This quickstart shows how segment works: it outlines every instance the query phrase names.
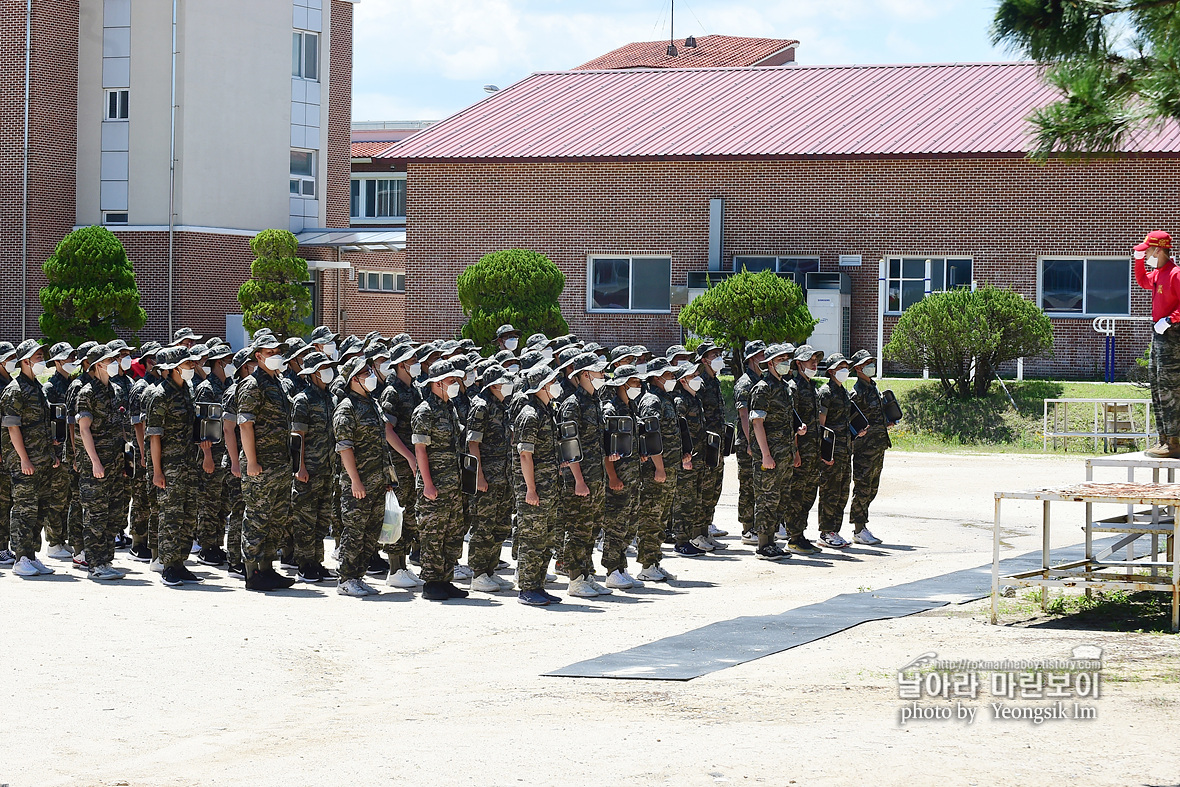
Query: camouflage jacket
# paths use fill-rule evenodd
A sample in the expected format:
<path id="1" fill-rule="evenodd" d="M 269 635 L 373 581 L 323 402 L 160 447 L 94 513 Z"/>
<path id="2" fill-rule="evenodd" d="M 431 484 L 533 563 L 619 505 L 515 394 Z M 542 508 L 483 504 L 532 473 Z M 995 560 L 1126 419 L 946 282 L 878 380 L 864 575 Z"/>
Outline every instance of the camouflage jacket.
<path id="1" fill-rule="evenodd" d="M 762 456 L 761 447 L 755 436 L 753 421 L 762 420 L 768 447 L 776 463 L 793 461 L 796 443 L 793 411 L 795 407 L 796 385 L 793 378 L 778 379 L 769 373 L 755 384 L 750 393 L 750 413 L 751 425 L 750 444 L 755 462 L 761 462 Z"/>
<path id="2" fill-rule="evenodd" d="M 452 406 L 427 389 L 426 398 L 414 410 L 412 418 L 412 442 L 415 448 L 420 445 L 425 447 L 432 482 L 440 494 L 459 494 L 460 488 L 458 453 L 462 432 Z M 417 482 L 420 491 L 424 484 L 423 475 L 419 474 Z"/>
<path id="3" fill-rule="evenodd" d="M 121 393 L 114 383 L 103 384 L 95 377 L 84 385 L 76 398 L 74 416 L 75 420 L 82 418 L 90 418 L 90 430 L 98 457 L 109 477 L 117 468 L 121 469 L 124 447 L 130 436 L 129 416 L 123 403 Z M 88 473 L 92 470 L 90 459 L 80 438 L 77 452 L 80 472 Z"/>
<path id="4" fill-rule="evenodd" d="M 346 388 L 344 394 L 335 405 L 332 415 L 332 430 L 334 435 L 336 452 L 352 449 L 358 474 L 369 495 L 379 490 L 383 491 L 389 479 L 386 474 L 385 433 L 385 422 L 376 402 L 372 397 L 359 394 Z M 341 472 L 340 480 L 343 489 L 351 489 L 351 480 L 347 472 Z"/>
<path id="5" fill-rule="evenodd" d="M 617 393 L 619 389 L 614 386 L 604 387 L 604 392 L 613 392 L 603 398 L 601 405 L 604 422 L 607 417 L 619 416 L 635 418 L 637 410 L 632 402 L 624 403 L 623 399 Z M 622 457 L 614 462 L 616 473 L 621 472 L 625 467 L 638 466 L 639 460 L 638 444 L 636 440 L 630 457 Z"/>
<path id="6" fill-rule="evenodd" d="M 662 457 L 666 470 L 679 467 L 683 456 L 678 418 L 672 394 L 662 390 L 656 391 L 649 385 L 647 391 L 640 397 L 637 407 L 638 418 L 658 417 L 663 443 Z"/>
<path id="7" fill-rule="evenodd" d="M 892 446 L 883 409 L 883 402 L 875 382 L 866 382 L 857 377 L 850 399 L 861 409 L 869 423 L 869 427 L 865 436 L 856 440 L 853 446 L 858 450 L 886 450 Z"/>
<path id="8" fill-rule="evenodd" d="M 270 376 L 264 369 L 257 369 L 254 373 L 246 377 L 237 384 L 236 401 L 239 425 L 248 422 L 253 422 L 256 458 L 263 469 L 267 469 L 289 464 L 290 403 L 278 379 Z M 245 464 L 245 453 L 243 448 L 240 461 Z"/>
<path id="9" fill-rule="evenodd" d="M 223 408 L 223 432 L 227 435 L 237 429 L 237 405 L 236 400 L 237 384 L 236 380 L 228 380 L 222 395 L 221 403 Z M 223 443 L 223 453 L 220 464 L 224 468 L 232 468 L 232 462 L 228 450 L 228 443 Z M 238 438 L 239 447 L 240 451 L 240 438 Z"/>
<path id="10" fill-rule="evenodd" d="M 740 416 L 740 411 L 750 409 L 750 396 L 754 387 L 762 378 L 748 368 L 735 382 L 734 389 L 735 407 L 738 411 Z M 739 423 L 736 430 L 735 445 L 735 450 L 743 449 L 747 446 L 745 436 Z M 753 438 L 751 434 L 751 443 Z"/>
<path id="11" fill-rule="evenodd" d="M 691 439 L 691 455 L 703 463 L 706 430 L 704 405 L 699 395 L 695 395 L 685 389 L 682 385 L 678 385 L 673 395 L 678 421 L 682 418 L 686 421 Z M 694 463 L 694 470 L 699 469 Z M 689 447 L 683 446 L 684 450 Z"/>
<path id="12" fill-rule="evenodd" d="M 489 391 L 472 399 L 464 437 L 464 445 L 470 442 L 479 443 L 481 463 L 486 480 L 507 482 L 512 451 L 506 402 L 502 402 Z"/>
<path id="13" fill-rule="evenodd" d="M 513 424 L 515 447 L 513 458 L 513 470 L 520 482 L 518 489 L 522 496 L 526 490 L 519 452 L 530 452 L 533 457 L 534 479 L 538 494 L 543 497 L 549 497 L 555 494 L 560 485 L 559 463 L 557 446 L 558 434 L 550 409 L 534 396 L 529 395 L 520 410 Z"/>
<path id="14" fill-rule="evenodd" d="M 412 385 L 407 385 L 395 376 L 391 376 L 388 383 L 382 391 L 379 400 L 386 421 L 392 425 L 396 433 L 406 447 L 412 449 L 412 419 L 414 410 L 420 402 L 416 389 Z"/>
<path id="15" fill-rule="evenodd" d="M 157 386 L 152 389 L 147 405 L 145 437 L 159 436 L 161 440 L 161 466 L 166 469 L 182 467 L 193 468 L 195 452 L 193 439 L 196 414 L 194 406 L 185 386 L 178 387 L 170 378 L 166 378 Z"/>
<path id="16" fill-rule="evenodd" d="M 585 391 L 581 386 L 576 386 L 574 391 L 563 399 L 557 409 L 557 423 L 574 422 L 578 425 L 579 440 L 583 457 L 580 466 L 583 477 L 587 482 L 599 482 L 605 477 L 604 457 L 603 422 L 601 408 L 596 396 Z M 572 479 L 572 471 L 563 467 L 562 476 Z"/>
<path id="17" fill-rule="evenodd" d="M 719 379 L 705 372 L 701 374 L 703 385 L 696 397 L 700 399 L 703 410 L 705 429 L 723 436 L 725 421 L 724 401 Z"/>
<path id="18" fill-rule="evenodd" d="M 835 437 L 835 455 L 841 457 L 850 456 L 852 441 L 852 434 L 850 430 L 851 403 L 845 386 L 830 379 L 819 390 L 819 402 L 820 412 L 825 414 L 825 426 L 833 430 Z"/>
<path id="19" fill-rule="evenodd" d="M 6 428 L 0 428 L 0 471 L 7 472 L 9 451 L 12 451 L 9 440 L 8 431 Z M 3 364 L 0 364 L 0 393 L 1 395 L 13 378 L 8 377 L 3 369 Z M 0 416 L 2 416 L 2 411 L 0 411 Z"/>
<path id="20" fill-rule="evenodd" d="M 194 403 L 218 404 L 223 407 L 223 433 L 225 428 L 224 417 L 224 405 L 225 393 L 229 385 L 214 374 L 210 374 L 203 380 L 196 385 L 193 394 Z M 224 443 L 219 446 L 214 446 L 213 450 L 215 457 L 223 457 L 226 449 Z"/>
<path id="21" fill-rule="evenodd" d="M 49 403 L 66 404 L 67 400 L 67 393 L 73 378 L 66 377 L 59 372 L 55 371 L 43 385 L 44 391 Z"/>
<path id="22" fill-rule="evenodd" d="M 21 372 L 11 381 L 0 394 L 0 426 L 7 427 L 16 426 L 20 428 L 26 452 L 35 470 L 51 469 L 55 460 L 52 427 L 49 404 L 41 385 L 36 379 L 31 379 Z M 8 456 L 9 469 L 14 472 L 20 472 L 20 455 L 9 445 Z"/>
<path id="23" fill-rule="evenodd" d="M 800 451 L 818 455 L 821 430 L 818 422 L 819 410 L 819 397 L 818 390 L 813 380 L 796 372 L 791 375 L 791 380 L 795 385 L 794 409 L 807 428 L 806 434 L 798 438 L 798 446 Z"/>
<path id="24" fill-rule="evenodd" d="M 333 431 L 334 408 L 331 394 L 325 389 L 313 383 L 304 387 L 295 397 L 292 408 L 292 431 L 304 432 L 304 463 L 309 475 L 317 475 L 331 472 L 332 456 L 336 443 Z M 382 429 L 382 443 L 384 443 L 384 429 Z"/>

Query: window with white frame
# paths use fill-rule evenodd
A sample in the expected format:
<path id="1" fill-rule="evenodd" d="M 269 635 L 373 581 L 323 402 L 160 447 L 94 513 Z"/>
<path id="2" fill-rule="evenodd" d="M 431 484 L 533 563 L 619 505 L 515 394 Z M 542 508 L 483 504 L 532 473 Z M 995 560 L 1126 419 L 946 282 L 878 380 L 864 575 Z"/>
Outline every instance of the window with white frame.
<path id="1" fill-rule="evenodd" d="M 292 63 L 292 76 L 312 81 L 319 81 L 319 33 L 296 30 L 293 34 Z"/>
<path id="2" fill-rule="evenodd" d="M 290 194 L 294 196 L 316 197 L 315 161 L 315 151 L 291 149 Z"/>
<path id="3" fill-rule="evenodd" d="M 586 308 L 591 311 L 638 312 L 671 312 L 671 257 L 601 255 L 589 258 L 589 289 Z"/>
<path id="4" fill-rule="evenodd" d="M 887 312 L 899 313 L 925 298 L 926 261 L 931 261 L 931 292 L 940 292 L 962 287 L 970 287 L 972 279 L 972 259 L 964 257 L 889 257 L 887 261 Z"/>
<path id="5" fill-rule="evenodd" d="M 129 89 L 105 90 L 105 112 L 104 116 L 106 121 L 121 121 L 128 120 L 129 114 Z"/>
<path id="6" fill-rule="evenodd" d="M 406 178 L 401 177 L 365 178 L 353 178 L 351 183 L 350 217 L 357 220 L 379 220 L 404 219 L 406 215 Z"/>
<path id="7" fill-rule="evenodd" d="M 380 292 L 403 293 L 405 289 L 405 274 L 400 272 L 366 271 L 357 271 L 358 290 L 362 292 Z"/>
<path id="8" fill-rule="evenodd" d="M 106 212 L 103 216 L 103 223 L 106 225 L 124 225 L 128 224 L 128 212 Z"/>
<path id="9" fill-rule="evenodd" d="M 1040 259 L 1038 265 L 1038 305 L 1046 312 L 1052 314 L 1086 316 L 1109 315 L 1128 315 L 1130 311 L 1130 260 L 1125 257 L 1118 258 L 1056 257 Z"/>

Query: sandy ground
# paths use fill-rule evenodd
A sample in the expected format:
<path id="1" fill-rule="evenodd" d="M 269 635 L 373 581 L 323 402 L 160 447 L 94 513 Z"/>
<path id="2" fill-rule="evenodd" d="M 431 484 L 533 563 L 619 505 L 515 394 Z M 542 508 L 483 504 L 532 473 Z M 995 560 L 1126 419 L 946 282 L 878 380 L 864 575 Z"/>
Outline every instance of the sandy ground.
<path id="1" fill-rule="evenodd" d="M 120 552 L 119 562 L 134 572 L 121 584 L 90 583 L 62 564 L 54 579 L 24 580 L 0 570 L 0 602 L 7 624 L 0 642 L 0 672 L 9 697 L 0 707 L 0 783 L 18 785 L 416 784 L 505 785 L 946 784 L 1027 785 L 1040 778 L 1073 785 L 1180 784 L 1180 756 L 1172 745 L 1180 725 L 1180 639 L 1166 635 L 1120 634 L 1038 628 L 1027 610 L 1011 605 L 1001 627 L 987 625 L 986 602 L 862 625 L 818 641 L 688 682 L 622 681 L 541 677 L 547 670 L 740 615 L 775 613 L 842 593 L 887 586 L 990 562 L 993 491 L 1082 481 L 1079 458 L 892 453 L 871 524 L 887 545 L 777 564 L 756 561 L 734 536 L 725 557 L 666 560 L 679 581 L 597 601 L 574 600 L 544 610 L 520 606 L 513 597 L 476 596 L 465 602 L 432 603 L 393 588 L 374 599 L 348 599 L 319 586 L 266 595 L 249 593 L 219 570 L 193 568 L 210 579 L 200 588 L 170 589 Z M 993 721 L 982 690 L 974 723 L 941 719 L 902 724 L 896 672 L 918 654 L 935 650 L 940 658 L 1005 659 L 1066 658 L 1078 644 L 1101 644 L 1107 663 L 1095 720 Z M 1006 509 L 1005 555 L 1039 546 L 1039 507 L 1016 504 Z M 1080 541 L 1081 507 L 1063 508 L 1055 542 Z M 717 522 L 736 533 L 736 484 L 727 481 Z"/>

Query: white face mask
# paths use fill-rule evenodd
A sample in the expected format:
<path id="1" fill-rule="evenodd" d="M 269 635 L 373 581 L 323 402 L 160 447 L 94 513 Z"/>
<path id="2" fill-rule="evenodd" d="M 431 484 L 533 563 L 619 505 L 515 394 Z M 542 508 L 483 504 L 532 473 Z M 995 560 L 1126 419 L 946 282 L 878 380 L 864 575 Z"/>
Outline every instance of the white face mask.
<path id="1" fill-rule="evenodd" d="M 725 360 L 719 356 L 712 359 L 709 364 L 711 369 L 716 373 L 720 373 L 725 367 Z"/>
<path id="2" fill-rule="evenodd" d="M 848 379 L 849 375 L 849 371 L 846 369 L 840 369 L 834 373 L 834 377 L 838 383 L 842 384 Z"/>
<path id="3" fill-rule="evenodd" d="M 180 374 L 183 381 L 188 382 L 194 378 L 195 374 L 195 368 L 184 368 L 180 370 Z"/>
<path id="4" fill-rule="evenodd" d="M 264 364 L 267 369 L 271 371 L 277 371 L 283 368 L 285 365 L 283 358 L 279 355 L 272 355 L 265 359 Z"/>
<path id="5" fill-rule="evenodd" d="M 328 343 L 323 346 L 323 351 L 326 356 L 335 361 L 337 357 L 337 349 L 335 343 Z"/>
<path id="6" fill-rule="evenodd" d="M 376 389 L 378 382 L 377 377 L 373 374 L 369 374 L 362 382 L 362 386 L 367 392 L 372 392 Z"/>
<path id="7" fill-rule="evenodd" d="M 48 370 L 47 365 L 43 362 L 37 362 L 32 365 L 32 371 L 35 376 L 40 376 L 46 374 Z"/>
<path id="8" fill-rule="evenodd" d="M 335 378 L 335 372 L 331 369 L 321 369 L 318 373 L 320 380 L 325 386 L 330 384 Z"/>
<path id="9" fill-rule="evenodd" d="M 229 363 L 224 366 L 223 370 L 226 377 L 232 377 L 236 373 L 237 369 L 232 363 Z"/>
<path id="10" fill-rule="evenodd" d="M 779 362 L 775 364 L 775 369 L 780 377 L 787 377 L 790 373 L 790 362 Z"/>
<path id="11" fill-rule="evenodd" d="M 685 360 L 681 359 L 677 364 L 677 368 L 688 368 L 694 365 L 690 360 Z"/>
<path id="12" fill-rule="evenodd" d="M 209 366 L 205 365 L 200 368 L 202 369 L 201 370 L 203 375 L 207 376 L 211 373 L 211 369 Z"/>
<path id="13" fill-rule="evenodd" d="M 626 388 L 628 399 L 631 400 L 638 398 L 642 392 L 642 386 L 637 385 L 635 386 L 629 386 Z"/>
<path id="14" fill-rule="evenodd" d="M 596 392 L 601 390 L 606 384 L 605 378 L 593 378 L 591 381 L 591 385 Z"/>
<path id="15" fill-rule="evenodd" d="M 409 366 L 409 375 L 414 378 L 418 377 L 421 373 L 422 368 L 420 362 L 415 362 Z"/>
<path id="16" fill-rule="evenodd" d="M 11 361 L 6 361 L 4 365 L 7 373 L 11 376 L 15 375 L 17 371 L 18 363 Z"/>
<path id="17" fill-rule="evenodd" d="M 500 391 L 502 398 L 506 399 L 512 396 L 514 389 L 514 384 L 510 383 L 500 385 Z"/>
<path id="18" fill-rule="evenodd" d="M 113 361 L 105 365 L 105 369 L 108 376 L 109 377 L 117 376 L 120 366 L 118 362 Z"/>
<path id="19" fill-rule="evenodd" d="M 132 359 L 128 356 L 124 356 L 119 360 L 119 364 L 120 368 L 124 371 L 130 370 L 132 365 Z"/>
<path id="20" fill-rule="evenodd" d="M 384 376 L 388 377 L 394 370 L 394 366 L 390 361 L 386 361 L 381 364 L 380 369 L 380 373 Z"/>
<path id="21" fill-rule="evenodd" d="M 703 382 L 699 377 L 691 377 L 686 382 L 687 387 L 694 393 L 701 389 Z"/>
<path id="22" fill-rule="evenodd" d="M 472 386 L 475 382 L 476 378 L 476 375 L 474 371 L 468 371 L 465 376 L 464 380 L 464 384 L 468 387 Z"/>
<path id="23" fill-rule="evenodd" d="M 521 367 L 517 364 L 510 364 L 505 367 L 507 371 L 513 374 L 518 373 Z"/>
<path id="24" fill-rule="evenodd" d="M 67 363 L 63 363 L 62 369 L 66 375 L 71 375 L 78 371 L 79 366 L 75 363 L 65 362 Z"/>
<path id="25" fill-rule="evenodd" d="M 636 367 L 637 371 L 640 375 L 646 374 L 647 370 L 647 364 L 642 362 L 638 362 L 640 363 L 636 363 Z"/>
<path id="26" fill-rule="evenodd" d="M 867 363 L 861 367 L 864 374 L 869 377 L 874 377 L 876 374 L 877 368 L 875 363 Z"/>
<path id="27" fill-rule="evenodd" d="M 515 351 L 519 344 L 519 339 L 515 337 L 512 337 L 505 340 L 504 345 L 505 349 L 511 351 Z"/>
<path id="28" fill-rule="evenodd" d="M 457 397 L 460 391 L 460 384 L 457 382 L 452 382 L 446 386 L 446 391 L 448 399 L 452 398 Z"/>
<path id="29" fill-rule="evenodd" d="M 803 375 L 809 379 L 814 378 L 817 372 L 817 369 L 802 367 L 801 370 Z"/>
<path id="30" fill-rule="evenodd" d="M 675 389 L 676 383 L 675 379 L 670 379 L 663 382 L 663 387 L 666 392 L 671 392 Z"/>
<path id="31" fill-rule="evenodd" d="M 540 351 L 546 363 L 550 362 L 554 358 L 554 354 L 551 349 L 545 348 Z"/>
<path id="32" fill-rule="evenodd" d="M 559 382 L 555 382 L 549 385 L 548 391 L 551 399 L 557 399 L 563 392 L 563 387 Z"/>

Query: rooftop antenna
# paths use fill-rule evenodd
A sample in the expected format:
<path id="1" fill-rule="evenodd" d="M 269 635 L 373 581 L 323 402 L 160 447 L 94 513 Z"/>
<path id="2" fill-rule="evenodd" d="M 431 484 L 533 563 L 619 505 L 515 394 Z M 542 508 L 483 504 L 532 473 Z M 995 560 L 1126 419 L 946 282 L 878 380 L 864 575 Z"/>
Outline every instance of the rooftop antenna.
<path id="1" fill-rule="evenodd" d="M 666 52 L 668 57 L 678 57 L 678 50 L 674 43 L 674 0 L 671 0 L 670 27 L 670 36 L 669 45 Z"/>

